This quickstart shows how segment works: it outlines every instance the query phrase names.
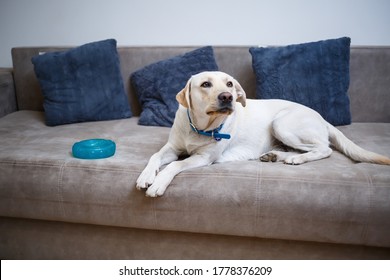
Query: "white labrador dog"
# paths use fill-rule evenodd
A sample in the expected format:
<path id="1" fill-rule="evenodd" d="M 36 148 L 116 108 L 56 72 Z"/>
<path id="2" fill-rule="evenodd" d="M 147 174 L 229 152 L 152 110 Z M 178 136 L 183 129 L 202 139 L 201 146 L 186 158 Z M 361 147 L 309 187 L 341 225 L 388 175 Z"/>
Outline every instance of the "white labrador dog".
<path id="1" fill-rule="evenodd" d="M 177 94 L 176 98 L 180 105 L 175 117 L 168 141 L 161 149 L 151 157 L 147 165 L 136 182 L 137 189 L 146 189 L 146 195 L 152 197 L 161 196 L 175 176 L 179 173 L 187 169 L 209 165 L 216 162 L 259 159 L 263 161 L 282 161 L 287 164 L 296 165 L 329 157 L 332 152 L 331 145 L 355 161 L 390 165 L 390 159 L 384 156 L 364 150 L 345 137 L 340 131 L 326 121 L 315 111 L 303 105 L 283 100 L 247 100 L 245 92 L 239 83 L 231 76 L 222 72 L 203 72 L 191 77 L 184 89 Z M 290 147 L 289 151 L 280 149 L 281 144 Z M 190 155 L 183 160 L 177 160 L 180 155 Z M 168 164 L 163 170 L 159 171 L 161 166 Z"/>

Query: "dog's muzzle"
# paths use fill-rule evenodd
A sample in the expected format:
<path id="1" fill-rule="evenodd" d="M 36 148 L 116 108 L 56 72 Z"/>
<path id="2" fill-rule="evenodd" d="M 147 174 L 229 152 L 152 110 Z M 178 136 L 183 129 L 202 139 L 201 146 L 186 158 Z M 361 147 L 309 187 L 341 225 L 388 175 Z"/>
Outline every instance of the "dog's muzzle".
<path id="1" fill-rule="evenodd" d="M 219 107 L 217 111 L 217 113 L 229 114 L 232 113 L 233 110 L 232 105 L 233 100 L 233 96 L 231 93 L 227 92 L 223 92 L 218 95 L 218 99 Z"/>
<path id="2" fill-rule="evenodd" d="M 233 95 L 231 93 L 227 92 L 222 92 L 224 93 L 220 93 L 218 96 L 219 103 L 225 105 L 231 104 L 233 100 Z"/>
<path id="3" fill-rule="evenodd" d="M 233 111 L 233 96 L 232 94 L 227 92 L 222 92 L 224 93 L 219 94 L 217 98 L 218 100 L 217 104 L 214 108 L 214 106 L 211 108 L 206 112 L 208 115 L 221 114 L 225 114 L 230 115 Z"/>

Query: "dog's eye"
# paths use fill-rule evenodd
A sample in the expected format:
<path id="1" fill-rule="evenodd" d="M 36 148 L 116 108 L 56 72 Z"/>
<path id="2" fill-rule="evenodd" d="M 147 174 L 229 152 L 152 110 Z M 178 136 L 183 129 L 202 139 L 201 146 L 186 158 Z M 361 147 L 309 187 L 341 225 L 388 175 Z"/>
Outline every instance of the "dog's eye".
<path id="1" fill-rule="evenodd" d="M 207 82 L 203 82 L 201 85 L 201 87 L 205 88 L 209 88 L 213 86 L 212 85 L 210 82 L 206 81 Z"/>
<path id="2" fill-rule="evenodd" d="M 228 86 L 226 87 L 233 87 L 233 82 L 229 81 L 228 81 L 226 85 Z"/>

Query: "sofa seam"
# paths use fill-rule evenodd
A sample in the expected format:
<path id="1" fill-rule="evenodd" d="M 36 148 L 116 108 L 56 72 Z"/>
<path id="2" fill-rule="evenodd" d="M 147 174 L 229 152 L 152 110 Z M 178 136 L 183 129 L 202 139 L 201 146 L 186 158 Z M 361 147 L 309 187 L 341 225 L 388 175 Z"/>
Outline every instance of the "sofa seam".
<path id="1" fill-rule="evenodd" d="M 201 175 L 205 176 L 209 175 L 215 178 L 216 177 L 218 177 L 227 178 L 225 177 L 241 179 L 242 178 L 246 179 L 250 178 L 253 179 L 257 179 L 257 174 L 256 176 L 249 174 L 244 175 L 246 176 L 240 175 L 236 175 L 231 173 L 227 174 L 223 174 L 219 175 L 210 173 L 209 174 L 201 173 L 196 174 L 192 173 L 194 174 L 180 174 L 175 177 L 181 177 L 185 178 L 192 177 L 199 177 L 199 175 Z M 262 181 L 268 181 L 275 180 L 287 182 L 292 182 L 290 181 L 299 182 L 313 182 L 313 179 L 306 179 L 291 177 L 286 177 L 282 178 L 277 176 L 273 176 L 265 175 L 265 177 L 262 173 Z M 353 181 L 349 180 L 342 181 L 338 180 L 320 179 L 315 179 L 315 182 L 326 183 L 326 184 L 339 185 L 341 182 L 344 186 L 346 184 L 352 186 L 357 184 L 355 183 L 366 183 L 366 180 Z"/>
<path id="2" fill-rule="evenodd" d="M 0 161 L 0 164 L 4 163 L 4 164 L 16 166 L 25 166 L 48 167 L 58 167 L 63 170 L 65 164 L 69 168 L 77 169 L 94 170 L 98 171 L 100 170 L 113 171 L 119 173 L 123 173 L 123 172 L 136 174 L 140 174 L 142 171 L 131 170 L 124 168 L 122 169 L 101 167 L 95 168 L 80 166 L 74 166 L 66 162 L 59 163 L 55 164 L 51 163 L 41 163 L 37 164 L 30 162 L 22 162 L 4 161 Z M 230 173 L 226 174 L 204 173 L 193 173 L 179 174 L 175 177 L 181 178 L 180 177 L 186 178 L 193 177 L 205 176 L 220 177 L 227 178 L 225 177 L 241 179 L 242 178 L 247 179 L 249 178 L 257 180 L 257 175 L 245 174 L 245 176 L 241 174 L 234 174 Z M 290 181 L 299 182 L 311 182 L 314 180 L 308 179 L 299 178 L 291 177 L 286 177 L 282 178 L 276 176 L 262 175 L 262 181 L 270 180 L 274 180 L 292 182 Z M 366 183 L 366 180 L 353 181 L 349 180 L 342 181 L 338 180 L 324 179 L 316 179 L 315 182 L 336 185 L 340 185 L 341 182 L 344 185 L 356 185 L 356 183 Z M 367 178 L 367 174 L 362 170 L 361 171 Z"/>
<path id="3" fill-rule="evenodd" d="M 368 206 L 366 216 L 366 220 L 363 226 L 362 232 L 361 233 L 362 243 L 364 244 L 368 244 L 368 230 L 369 230 L 372 213 L 373 201 L 373 184 L 371 176 L 364 171 L 366 170 L 362 171 L 366 179 L 366 181 L 368 189 Z"/>
<path id="4" fill-rule="evenodd" d="M 59 204 L 59 214 L 64 218 L 66 218 L 66 213 L 64 205 L 63 186 L 63 176 L 66 163 L 65 161 L 60 167 L 59 176 L 58 175 L 57 186 L 57 195 Z"/>
<path id="5" fill-rule="evenodd" d="M 255 200 L 256 206 L 255 225 L 253 231 L 253 235 L 256 236 L 257 234 L 257 229 L 260 222 L 260 216 L 262 205 L 261 201 L 262 179 L 262 172 L 263 168 L 262 163 L 259 163 L 258 166 L 259 166 L 257 170 L 256 171 L 256 175 L 257 175 L 255 188 L 256 194 L 256 198 Z"/>

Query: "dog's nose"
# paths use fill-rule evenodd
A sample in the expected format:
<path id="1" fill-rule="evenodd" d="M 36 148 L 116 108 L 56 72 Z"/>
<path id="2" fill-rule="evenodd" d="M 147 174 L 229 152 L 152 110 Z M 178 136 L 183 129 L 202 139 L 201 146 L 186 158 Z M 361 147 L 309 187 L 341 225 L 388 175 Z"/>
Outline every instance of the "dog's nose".
<path id="1" fill-rule="evenodd" d="M 218 95 L 218 100 L 223 103 L 227 104 L 232 102 L 233 101 L 233 97 L 231 93 L 227 92 L 224 92 Z"/>

